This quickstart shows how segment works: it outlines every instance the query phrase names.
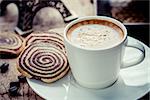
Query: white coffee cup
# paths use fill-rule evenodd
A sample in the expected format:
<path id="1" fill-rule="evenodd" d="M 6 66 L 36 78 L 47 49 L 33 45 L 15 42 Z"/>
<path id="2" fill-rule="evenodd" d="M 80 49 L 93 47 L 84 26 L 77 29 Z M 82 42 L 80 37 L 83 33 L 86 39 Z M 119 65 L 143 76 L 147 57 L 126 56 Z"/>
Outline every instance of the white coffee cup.
<path id="1" fill-rule="evenodd" d="M 125 67 L 134 65 L 140 63 L 144 58 L 144 48 L 141 44 L 137 43 L 131 44 L 127 44 L 127 31 L 124 25 L 120 22 L 115 19 L 109 17 L 101 16 L 86 16 L 88 17 L 83 17 L 69 23 L 66 27 L 64 31 L 64 39 L 67 55 L 71 69 L 73 75 L 76 81 L 81 85 L 88 88 L 103 88 L 107 87 L 111 85 L 117 80 L 119 75 L 120 67 Z M 92 20 L 90 19 L 105 20 L 111 22 L 115 24 L 121 28 L 124 34 L 123 39 L 117 44 L 110 46 L 112 47 L 104 48 L 92 49 L 82 48 L 76 45 L 69 40 L 67 36 L 68 29 L 77 23 L 87 20 Z M 142 56 L 138 59 L 135 61 L 131 61 L 130 63 L 126 62 L 123 62 L 123 58 L 124 52 L 126 46 L 128 46 L 132 47 L 136 49 L 140 49 L 143 53 L 143 56 Z"/>

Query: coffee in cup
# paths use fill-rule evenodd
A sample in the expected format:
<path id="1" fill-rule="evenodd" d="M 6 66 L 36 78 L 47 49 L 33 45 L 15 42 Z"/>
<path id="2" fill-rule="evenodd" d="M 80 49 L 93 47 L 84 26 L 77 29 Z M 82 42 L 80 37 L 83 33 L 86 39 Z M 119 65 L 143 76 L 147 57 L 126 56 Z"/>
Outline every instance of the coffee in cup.
<path id="1" fill-rule="evenodd" d="M 121 28 L 115 24 L 111 22 L 104 20 L 96 20 L 92 19 L 90 20 L 82 21 L 78 23 L 77 23 L 70 28 L 68 29 L 67 36 L 68 39 L 72 44 L 80 46 L 82 48 L 88 48 L 93 49 L 98 48 L 96 49 L 100 48 L 104 48 L 112 46 L 112 45 L 120 43 L 121 39 L 122 40 L 124 36 L 124 34 Z"/>
<path id="2" fill-rule="evenodd" d="M 140 60 L 135 60 L 130 63 L 126 62 L 123 61 L 124 53 L 126 45 L 127 46 L 129 46 L 135 49 L 139 49 L 144 52 L 144 47 L 139 44 L 140 43 L 132 44 L 127 44 L 127 31 L 124 25 L 120 22 L 115 19 L 109 17 L 103 16 L 86 16 L 88 17 L 83 17 L 69 23 L 66 27 L 64 31 L 64 41 L 67 55 L 71 70 L 74 77 L 77 82 L 78 83 L 83 86 L 89 88 L 103 88 L 107 87 L 111 85 L 118 79 L 119 75 L 120 67 L 123 66 L 131 66 L 139 63 L 144 59 L 144 55 Z"/>

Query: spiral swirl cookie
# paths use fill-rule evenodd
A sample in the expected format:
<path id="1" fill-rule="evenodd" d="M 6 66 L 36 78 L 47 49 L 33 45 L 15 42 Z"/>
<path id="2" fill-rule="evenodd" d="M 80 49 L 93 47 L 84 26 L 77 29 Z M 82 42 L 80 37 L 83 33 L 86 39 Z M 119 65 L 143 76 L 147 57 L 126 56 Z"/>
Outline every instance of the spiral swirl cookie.
<path id="1" fill-rule="evenodd" d="M 19 55 L 22 50 L 25 46 L 24 42 L 22 37 L 12 32 L 0 32 L 0 53 L 1 57 L 6 57 L 15 56 Z"/>
<path id="2" fill-rule="evenodd" d="M 26 39 L 26 43 L 27 45 L 32 43 L 36 43 L 39 42 L 37 43 L 43 42 L 47 42 L 51 44 L 56 46 L 58 48 L 64 51 L 65 53 L 65 47 L 63 42 L 63 38 L 60 34 L 53 32 L 34 32 L 36 33 L 31 33 Z"/>
<path id="3" fill-rule="evenodd" d="M 42 43 L 34 43 L 27 46 L 26 47 L 19 57 L 18 60 L 18 70 L 25 76 L 29 78 L 32 78 L 40 80 L 44 82 L 49 83 L 53 82 L 63 77 L 69 70 L 68 61 L 66 56 L 64 52 L 61 50 L 55 47 L 49 43 L 44 43 L 44 42 Z"/>

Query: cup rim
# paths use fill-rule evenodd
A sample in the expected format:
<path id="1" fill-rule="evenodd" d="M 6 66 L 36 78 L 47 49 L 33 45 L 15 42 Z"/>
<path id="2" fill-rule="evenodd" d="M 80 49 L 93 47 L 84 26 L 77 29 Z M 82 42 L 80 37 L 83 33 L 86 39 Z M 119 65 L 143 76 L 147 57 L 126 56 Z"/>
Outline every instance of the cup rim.
<path id="1" fill-rule="evenodd" d="M 119 21 L 113 18 L 105 16 L 83 16 L 85 17 L 81 17 L 71 22 L 65 27 L 64 32 L 64 40 L 68 43 L 74 47 L 75 47 L 79 49 L 91 51 L 104 50 L 110 49 L 118 46 L 124 42 L 127 38 L 127 30 L 125 26 Z M 92 19 L 104 20 L 109 21 L 115 24 L 122 29 L 122 30 L 124 34 L 123 38 L 120 42 L 115 44 L 108 47 L 102 48 L 93 48 L 95 49 L 89 48 L 83 48 L 70 42 L 68 38 L 67 37 L 67 32 L 70 27 L 79 22 L 87 20 L 91 20 Z"/>

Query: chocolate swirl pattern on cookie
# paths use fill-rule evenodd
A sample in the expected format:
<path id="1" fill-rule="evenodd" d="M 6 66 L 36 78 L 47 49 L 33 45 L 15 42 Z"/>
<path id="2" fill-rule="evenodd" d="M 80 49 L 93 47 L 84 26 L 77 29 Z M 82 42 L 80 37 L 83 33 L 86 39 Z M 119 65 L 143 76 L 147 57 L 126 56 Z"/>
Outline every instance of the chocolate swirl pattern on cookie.
<path id="1" fill-rule="evenodd" d="M 63 43 L 63 38 L 60 34 L 53 32 L 37 32 L 30 34 L 26 39 L 26 43 L 27 45 L 32 43 L 36 43 L 47 42 L 51 44 L 56 46 L 58 48 L 64 51 L 65 53 L 65 47 Z"/>
<path id="2" fill-rule="evenodd" d="M 45 42 L 41 43 L 34 43 L 27 46 L 21 54 L 18 59 L 18 69 L 23 75 L 29 77 L 27 78 L 32 78 L 36 79 L 41 80 L 44 82 L 50 83 L 55 81 L 63 77 L 69 70 L 68 61 L 66 56 L 64 52 L 61 50 L 55 47 L 49 43 L 44 43 Z"/>
<path id="3" fill-rule="evenodd" d="M 5 55 L 10 55 L 8 56 L 13 55 L 19 55 L 19 54 L 25 46 L 24 42 L 22 37 L 12 32 L 0 32 L 0 53 L 1 57 Z"/>

